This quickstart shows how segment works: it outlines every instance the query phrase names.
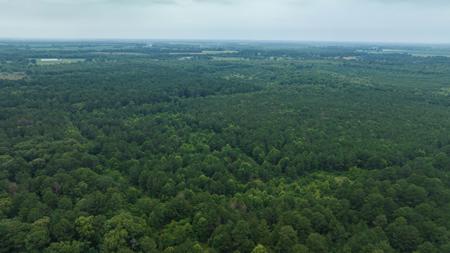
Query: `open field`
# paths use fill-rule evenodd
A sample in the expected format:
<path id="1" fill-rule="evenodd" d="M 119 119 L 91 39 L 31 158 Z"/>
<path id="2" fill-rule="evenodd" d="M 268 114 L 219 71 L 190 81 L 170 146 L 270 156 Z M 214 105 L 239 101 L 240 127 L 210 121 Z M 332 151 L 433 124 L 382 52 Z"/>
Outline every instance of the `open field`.
<path id="1" fill-rule="evenodd" d="M 237 54 L 238 52 L 239 51 L 227 50 L 220 51 L 208 50 L 204 50 L 200 52 L 171 52 L 168 54 L 173 55 L 214 55 L 231 54 Z"/>
<path id="2" fill-rule="evenodd" d="M 79 63 L 85 61 L 85 59 L 73 59 L 65 58 L 67 59 L 61 58 L 43 58 L 39 59 L 36 59 L 36 64 L 39 65 L 47 65 L 64 64 L 68 64 Z"/>

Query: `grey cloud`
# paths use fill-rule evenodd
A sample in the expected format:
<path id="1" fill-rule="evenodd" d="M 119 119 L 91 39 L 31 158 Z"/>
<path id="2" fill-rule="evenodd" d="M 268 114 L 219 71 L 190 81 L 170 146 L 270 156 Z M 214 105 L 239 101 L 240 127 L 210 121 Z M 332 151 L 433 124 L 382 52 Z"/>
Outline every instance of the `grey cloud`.
<path id="1" fill-rule="evenodd" d="M 450 5 L 444 0 L 306 0 L 0 0 L 0 37 L 81 38 L 138 38 L 225 39 L 322 40 L 345 41 L 403 41 L 450 42 Z"/>

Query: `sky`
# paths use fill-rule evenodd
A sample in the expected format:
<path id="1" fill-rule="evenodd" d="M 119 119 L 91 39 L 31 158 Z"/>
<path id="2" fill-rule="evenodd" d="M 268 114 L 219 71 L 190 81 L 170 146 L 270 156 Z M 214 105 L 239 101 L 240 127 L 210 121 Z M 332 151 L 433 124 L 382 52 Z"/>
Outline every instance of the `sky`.
<path id="1" fill-rule="evenodd" d="M 450 1 L 446 0 L 0 0 L 0 38 L 41 39 L 181 39 L 204 40 L 244 40 L 311 41 L 430 43 L 450 43 Z"/>

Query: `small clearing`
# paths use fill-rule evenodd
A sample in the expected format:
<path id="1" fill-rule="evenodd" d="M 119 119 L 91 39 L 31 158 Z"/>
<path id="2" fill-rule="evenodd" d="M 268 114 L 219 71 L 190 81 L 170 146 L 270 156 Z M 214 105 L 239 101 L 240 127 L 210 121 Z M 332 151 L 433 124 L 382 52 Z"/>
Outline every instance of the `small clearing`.
<path id="1" fill-rule="evenodd" d="M 26 74 L 22 72 L 9 72 L 11 73 L 5 72 L 0 72 L 0 80 L 2 80 L 15 81 L 24 79 L 26 76 Z"/>

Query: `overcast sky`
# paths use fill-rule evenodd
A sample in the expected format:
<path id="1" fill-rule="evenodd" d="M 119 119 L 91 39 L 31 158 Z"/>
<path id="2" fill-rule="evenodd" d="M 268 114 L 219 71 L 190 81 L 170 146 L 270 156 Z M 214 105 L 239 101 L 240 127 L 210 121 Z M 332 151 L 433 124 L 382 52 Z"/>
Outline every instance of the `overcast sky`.
<path id="1" fill-rule="evenodd" d="M 288 40 L 311 41 L 352 41 L 450 43 L 450 0 L 444 0 L 0 0 L 0 38 L 49 38 L 78 39 L 107 38 L 130 39 L 213 39 L 244 40 Z"/>

